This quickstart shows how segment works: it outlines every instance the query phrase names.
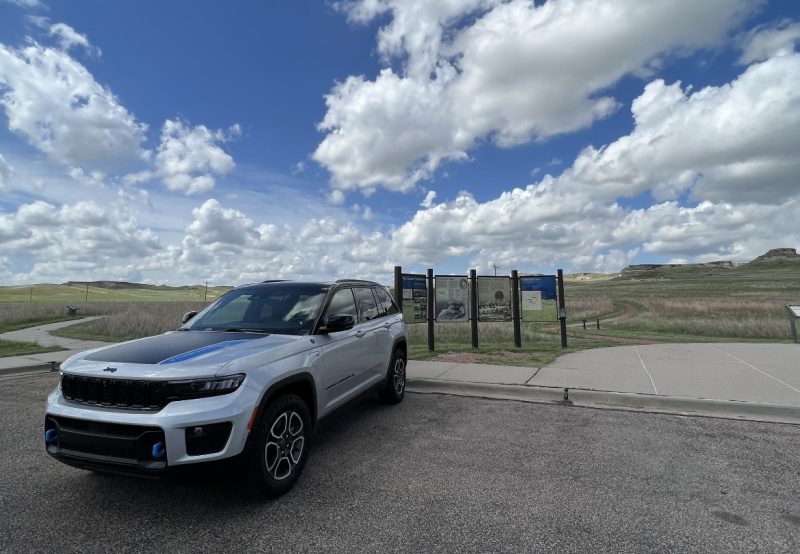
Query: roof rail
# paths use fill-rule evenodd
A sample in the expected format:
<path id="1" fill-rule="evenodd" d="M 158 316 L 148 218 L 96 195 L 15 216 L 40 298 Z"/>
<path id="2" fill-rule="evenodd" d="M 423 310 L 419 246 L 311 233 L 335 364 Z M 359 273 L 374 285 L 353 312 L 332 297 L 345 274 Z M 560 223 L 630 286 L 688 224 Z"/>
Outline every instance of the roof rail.
<path id="1" fill-rule="evenodd" d="M 271 280 L 266 280 L 261 282 L 264 283 L 269 283 L 280 282 L 284 282 L 288 280 L 284 279 L 273 279 Z"/>
<path id="2" fill-rule="evenodd" d="M 340 279 L 335 282 L 338 283 L 361 283 L 380 286 L 378 282 L 368 280 L 358 279 Z"/>

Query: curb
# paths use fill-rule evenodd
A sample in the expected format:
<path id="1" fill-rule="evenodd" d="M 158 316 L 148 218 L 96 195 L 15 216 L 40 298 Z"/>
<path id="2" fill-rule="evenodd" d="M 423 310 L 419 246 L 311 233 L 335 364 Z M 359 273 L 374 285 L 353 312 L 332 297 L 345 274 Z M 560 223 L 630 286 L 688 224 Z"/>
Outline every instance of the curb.
<path id="1" fill-rule="evenodd" d="M 424 379 L 408 379 L 407 390 L 414 393 L 464 396 L 589 408 L 655 413 L 674 415 L 717 418 L 800 425 L 800 406 L 782 405 L 769 403 L 680 397 L 635 393 L 627 393 L 527 385 L 508 385 Z"/>
<path id="2" fill-rule="evenodd" d="M 54 372 L 51 362 L 44 362 L 43 363 L 0 369 L 0 378 L 29 373 Z"/>

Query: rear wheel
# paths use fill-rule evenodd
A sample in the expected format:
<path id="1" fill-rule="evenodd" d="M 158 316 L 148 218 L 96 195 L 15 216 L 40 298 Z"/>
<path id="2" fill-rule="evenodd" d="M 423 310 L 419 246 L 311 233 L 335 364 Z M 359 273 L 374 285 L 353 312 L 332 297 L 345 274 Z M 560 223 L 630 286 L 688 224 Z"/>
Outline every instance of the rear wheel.
<path id="1" fill-rule="evenodd" d="M 251 455 L 251 477 L 262 495 L 273 498 L 285 493 L 291 488 L 300 475 L 307 459 L 310 442 L 310 415 L 306 403 L 298 395 L 288 394 L 278 398 L 266 407 L 259 422 Z"/>
<path id="2" fill-rule="evenodd" d="M 402 401 L 404 396 L 406 381 L 406 358 L 402 349 L 397 348 L 394 352 L 389 365 L 385 387 L 380 393 L 380 399 L 384 402 L 390 404 L 396 404 Z"/>

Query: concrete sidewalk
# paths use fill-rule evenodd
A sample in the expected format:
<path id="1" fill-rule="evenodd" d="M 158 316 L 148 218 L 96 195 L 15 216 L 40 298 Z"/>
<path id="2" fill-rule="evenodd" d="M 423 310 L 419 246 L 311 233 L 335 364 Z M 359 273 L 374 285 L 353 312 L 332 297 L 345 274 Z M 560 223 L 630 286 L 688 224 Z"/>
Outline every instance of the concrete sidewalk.
<path id="1" fill-rule="evenodd" d="M 800 344 L 725 344 L 709 343 L 705 344 L 666 344 L 604 348 L 571 353 L 542 368 L 421 361 L 410 361 L 407 370 L 409 391 L 435 392 L 541 402 L 556 402 L 580 405 L 771 421 L 800 423 Z"/>
<path id="2" fill-rule="evenodd" d="M 40 369 L 49 369 L 53 362 L 60 363 L 75 353 L 111 344 L 106 342 L 80 340 L 54 336 L 50 334 L 50 331 L 97 319 L 97 316 L 43 325 L 0 334 L 0 339 L 5 340 L 35 343 L 44 346 L 58 346 L 65 350 L 20 356 L 0 357 L 0 375 L 12 373 L 20 373 Z"/>

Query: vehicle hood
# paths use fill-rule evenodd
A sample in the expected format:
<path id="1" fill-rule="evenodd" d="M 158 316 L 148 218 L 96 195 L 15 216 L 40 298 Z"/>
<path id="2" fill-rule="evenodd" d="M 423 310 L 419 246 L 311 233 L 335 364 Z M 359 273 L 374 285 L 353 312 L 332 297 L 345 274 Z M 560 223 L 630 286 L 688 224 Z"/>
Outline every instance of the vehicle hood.
<path id="1" fill-rule="evenodd" d="M 150 379 L 179 379 L 212 376 L 230 362 L 256 353 L 263 354 L 304 338 L 297 336 L 208 331 L 175 331 L 156 336 L 129 341 L 81 353 L 70 358 L 61 365 L 61 370 L 69 373 L 102 377 Z M 265 361 L 262 355 L 260 361 Z"/>

